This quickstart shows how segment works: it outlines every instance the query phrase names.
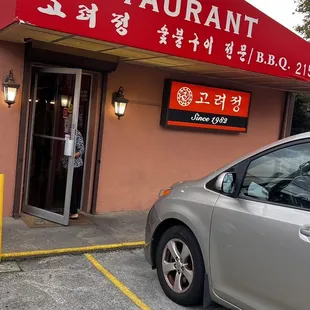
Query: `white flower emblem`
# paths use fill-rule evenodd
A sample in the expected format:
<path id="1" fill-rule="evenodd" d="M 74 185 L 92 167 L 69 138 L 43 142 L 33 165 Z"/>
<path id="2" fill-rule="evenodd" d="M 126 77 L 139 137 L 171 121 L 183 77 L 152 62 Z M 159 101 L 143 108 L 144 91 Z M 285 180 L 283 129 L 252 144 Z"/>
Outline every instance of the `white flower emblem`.
<path id="1" fill-rule="evenodd" d="M 181 87 L 183 88 L 180 88 L 177 94 L 177 100 L 180 105 L 184 107 L 189 106 L 193 100 L 193 94 L 190 88 L 186 87 Z"/>

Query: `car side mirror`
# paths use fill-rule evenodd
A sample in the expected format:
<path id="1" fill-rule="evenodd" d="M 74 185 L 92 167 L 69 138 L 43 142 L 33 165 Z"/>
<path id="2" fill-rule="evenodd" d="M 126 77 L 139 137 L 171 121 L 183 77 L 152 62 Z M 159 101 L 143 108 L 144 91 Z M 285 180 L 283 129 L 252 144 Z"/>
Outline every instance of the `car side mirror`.
<path id="1" fill-rule="evenodd" d="M 228 172 L 220 174 L 216 181 L 215 186 L 216 190 L 217 190 L 230 195 L 234 193 L 235 187 L 235 174 L 233 173 L 226 173 Z"/>

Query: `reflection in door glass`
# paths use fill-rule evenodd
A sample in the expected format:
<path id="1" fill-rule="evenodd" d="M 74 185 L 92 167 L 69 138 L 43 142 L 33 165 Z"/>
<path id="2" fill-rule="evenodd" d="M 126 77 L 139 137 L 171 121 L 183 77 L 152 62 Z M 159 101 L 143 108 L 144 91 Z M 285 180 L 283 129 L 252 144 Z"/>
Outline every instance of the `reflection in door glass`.
<path id="1" fill-rule="evenodd" d="M 33 139 L 33 147 L 31 165 L 28 200 L 28 204 L 36 207 L 61 214 L 63 213 L 65 197 L 67 176 L 67 170 L 63 168 L 61 161 L 64 151 L 64 141 L 51 139 L 47 138 L 43 138 L 34 134 Z"/>

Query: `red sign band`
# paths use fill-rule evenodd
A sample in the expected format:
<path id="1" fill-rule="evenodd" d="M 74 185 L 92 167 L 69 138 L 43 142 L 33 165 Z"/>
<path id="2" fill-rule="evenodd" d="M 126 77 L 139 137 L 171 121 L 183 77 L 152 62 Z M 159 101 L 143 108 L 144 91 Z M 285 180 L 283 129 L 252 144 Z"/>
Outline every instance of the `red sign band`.
<path id="1" fill-rule="evenodd" d="M 199 61 L 285 78 L 310 81 L 310 63 L 308 55 L 309 43 L 276 22 L 243 0 L 212 0 L 208 1 L 194 0 L 86 0 L 82 2 L 77 0 L 18 0 L 17 5 L 17 19 L 35 26 L 118 44 Z"/>
<path id="2" fill-rule="evenodd" d="M 177 81 L 165 80 L 164 98 L 161 124 L 164 126 L 202 128 L 240 132 L 246 132 L 247 128 L 250 103 L 252 93 L 248 92 L 210 87 L 200 85 L 185 83 Z"/>

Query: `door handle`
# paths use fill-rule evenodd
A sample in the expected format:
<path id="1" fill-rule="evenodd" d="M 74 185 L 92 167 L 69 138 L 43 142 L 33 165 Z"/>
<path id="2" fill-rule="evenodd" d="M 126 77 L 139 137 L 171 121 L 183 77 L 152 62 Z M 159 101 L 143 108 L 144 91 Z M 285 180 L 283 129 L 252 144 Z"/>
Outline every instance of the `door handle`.
<path id="1" fill-rule="evenodd" d="M 304 241 L 308 243 L 310 243 L 310 225 L 304 225 L 306 226 L 302 226 L 299 230 L 299 238 Z"/>
<path id="2" fill-rule="evenodd" d="M 307 237 L 310 237 L 310 227 L 306 228 L 301 228 L 300 231 L 301 234 Z"/>
<path id="3" fill-rule="evenodd" d="M 65 140 L 64 155 L 67 156 L 73 156 L 74 154 L 74 140 Z"/>

